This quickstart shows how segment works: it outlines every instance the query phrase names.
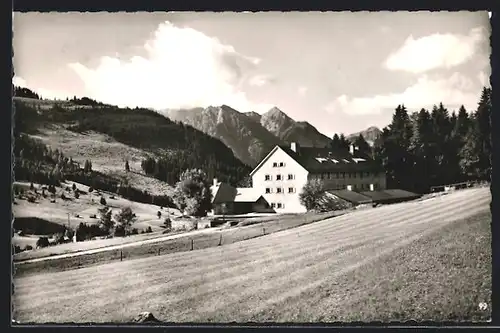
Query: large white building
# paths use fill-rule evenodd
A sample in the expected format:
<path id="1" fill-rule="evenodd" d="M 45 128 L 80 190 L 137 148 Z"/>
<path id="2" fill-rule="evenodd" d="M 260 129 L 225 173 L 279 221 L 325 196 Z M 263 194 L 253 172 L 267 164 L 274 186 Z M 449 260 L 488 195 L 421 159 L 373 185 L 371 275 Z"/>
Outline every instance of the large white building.
<path id="1" fill-rule="evenodd" d="M 264 197 L 273 210 L 279 213 L 298 213 L 305 212 L 306 208 L 300 203 L 299 194 L 309 179 L 321 179 L 326 190 L 376 191 L 386 189 L 386 179 L 384 170 L 367 155 L 359 153 L 353 145 L 348 153 L 333 152 L 327 148 L 300 147 L 296 142 L 288 146 L 276 146 L 257 166 L 251 173 L 253 190 Z"/>

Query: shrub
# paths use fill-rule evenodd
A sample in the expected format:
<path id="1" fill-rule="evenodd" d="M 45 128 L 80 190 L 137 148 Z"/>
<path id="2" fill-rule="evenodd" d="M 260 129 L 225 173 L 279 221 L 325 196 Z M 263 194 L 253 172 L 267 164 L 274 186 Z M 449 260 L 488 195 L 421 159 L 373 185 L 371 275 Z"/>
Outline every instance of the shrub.
<path id="1" fill-rule="evenodd" d="M 131 231 L 131 234 L 134 235 L 138 234 L 139 233 L 137 228 L 133 228 Z"/>
<path id="2" fill-rule="evenodd" d="M 42 248 L 47 247 L 51 244 L 50 243 L 47 237 L 41 237 L 37 240 L 36 245 L 37 247 Z"/>
<path id="3" fill-rule="evenodd" d="M 323 184 L 320 180 L 314 179 L 307 182 L 304 186 L 301 193 L 299 195 L 299 199 L 301 203 L 305 206 L 308 211 L 312 210 L 319 209 L 324 195 Z"/>
<path id="4" fill-rule="evenodd" d="M 73 191 L 76 191 L 77 189 L 76 185 L 74 182 L 72 186 Z"/>
<path id="5" fill-rule="evenodd" d="M 160 211 L 158 211 L 157 214 L 158 218 L 161 218 L 161 214 L 162 215 Z"/>
<path id="6" fill-rule="evenodd" d="M 167 230 L 170 230 L 172 227 L 172 223 L 171 219 L 167 217 L 164 222 L 164 225 Z"/>
<path id="7" fill-rule="evenodd" d="M 100 199 L 100 204 L 102 205 L 106 205 L 107 203 L 104 197 L 102 195 Z"/>
<path id="8" fill-rule="evenodd" d="M 77 200 L 79 197 L 80 196 L 78 191 L 76 191 L 75 190 L 74 195 Z"/>
<path id="9" fill-rule="evenodd" d="M 116 226 L 114 230 L 114 236 L 117 237 L 124 237 L 126 234 L 125 229 L 123 225 L 120 224 Z"/>
<path id="10" fill-rule="evenodd" d="M 57 244 L 61 244 L 65 243 L 64 236 L 64 234 L 62 233 L 58 233 L 55 237 L 54 243 Z"/>
<path id="11" fill-rule="evenodd" d="M 135 221 L 136 219 L 136 215 L 135 215 L 130 207 L 123 207 L 119 213 L 115 215 L 115 219 L 118 224 L 122 226 L 124 226 L 123 227 L 127 234 L 131 226 Z"/>
<path id="12" fill-rule="evenodd" d="M 26 251 L 31 250 L 34 248 L 30 245 L 26 245 L 25 249 Z"/>
<path id="13" fill-rule="evenodd" d="M 146 229 L 146 233 L 152 233 L 152 229 L 151 226 L 148 226 Z"/>
<path id="14" fill-rule="evenodd" d="M 89 187 L 88 192 L 90 192 L 88 193 L 93 192 L 94 188 L 93 190 L 93 187 Z"/>
<path id="15" fill-rule="evenodd" d="M 64 193 L 61 194 L 61 199 L 66 200 L 67 199 Z"/>
<path id="16" fill-rule="evenodd" d="M 27 199 L 27 201 L 31 203 L 35 203 L 36 202 L 34 197 L 32 196 L 28 196 Z"/>
<path id="17" fill-rule="evenodd" d="M 22 251 L 21 250 L 20 246 L 16 245 L 14 247 L 14 253 L 18 253 Z"/>
<path id="18" fill-rule="evenodd" d="M 34 185 L 31 181 L 30 186 L 30 190 L 34 191 L 32 190 L 34 190 Z"/>

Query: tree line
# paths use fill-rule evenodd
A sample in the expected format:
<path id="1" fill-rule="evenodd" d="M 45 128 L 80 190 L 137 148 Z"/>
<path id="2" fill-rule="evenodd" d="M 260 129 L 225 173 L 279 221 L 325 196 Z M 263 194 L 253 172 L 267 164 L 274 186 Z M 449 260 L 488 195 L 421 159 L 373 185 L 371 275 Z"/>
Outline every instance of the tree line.
<path id="1" fill-rule="evenodd" d="M 483 88 L 476 111 L 468 112 L 463 105 L 459 108 L 458 112 L 451 112 L 440 103 L 429 110 L 423 108 L 419 111 L 410 113 L 404 105 L 399 105 L 395 110 L 390 124 L 384 128 L 380 137 L 375 142 L 372 150 L 362 137 L 356 139 L 355 144 L 361 146 L 361 150 L 372 154 L 376 161 L 382 164 L 386 172 L 388 188 L 398 188 L 423 193 L 428 192 L 432 186 L 438 186 L 472 180 L 484 180 L 489 181 L 491 177 L 491 156 L 492 152 L 491 135 L 491 113 L 492 109 L 491 96 L 492 92 L 491 88 Z M 334 137 L 331 144 L 342 149 L 346 149 L 346 140 L 339 136 Z"/>

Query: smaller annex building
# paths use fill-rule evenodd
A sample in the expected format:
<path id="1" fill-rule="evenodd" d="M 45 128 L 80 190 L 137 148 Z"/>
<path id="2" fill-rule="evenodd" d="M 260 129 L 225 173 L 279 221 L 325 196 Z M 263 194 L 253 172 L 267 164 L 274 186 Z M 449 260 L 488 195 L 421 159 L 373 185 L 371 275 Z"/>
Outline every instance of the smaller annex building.
<path id="1" fill-rule="evenodd" d="M 215 178 L 210 189 L 211 189 L 212 195 L 212 206 L 214 215 L 244 214 L 249 213 L 272 213 L 274 211 L 261 193 L 254 188 L 238 188 L 234 187 L 229 184 L 220 182 Z"/>
<path id="2" fill-rule="evenodd" d="M 351 190 L 332 190 L 326 191 L 331 195 L 335 197 L 348 202 L 354 205 L 373 204 L 388 204 L 402 202 L 416 199 L 421 197 L 422 195 L 399 189 L 384 189 L 386 190 L 370 191 L 365 191 L 359 192 Z"/>

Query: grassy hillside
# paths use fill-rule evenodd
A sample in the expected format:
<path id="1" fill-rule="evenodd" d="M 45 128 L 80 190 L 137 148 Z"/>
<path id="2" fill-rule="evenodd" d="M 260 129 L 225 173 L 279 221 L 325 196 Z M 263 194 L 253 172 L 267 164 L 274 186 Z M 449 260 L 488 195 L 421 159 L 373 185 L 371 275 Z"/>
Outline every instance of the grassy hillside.
<path id="1" fill-rule="evenodd" d="M 127 322 L 143 311 L 150 311 L 160 320 L 171 322 L 302 322 L 366 320 L 398 321 L 419 320 L 488 320 L 491 314 L 491 240 L 489 204 L 491 199 L 489 188 L 462 190 L 440 197 L 361 211 L 301 227 L 221 247 L 120 262 L 68 271 L 15 278 L 14 318 L 22 323 L 33 322 Z M 479 302 L 486 302 L 490 307 L 484 311 L 478 309 Z"/>
<path id="2" fill-rule="evenodd" d="M 189 126 L 174 122 L 152 110 L 121 108 L 105 105 L 81 105 L 64 102 L 55 102 L 49 107 L 45 106 L 47 101 L 34 100 L 30 103 L 18 98 L 14 101 L 16 113 L 15 132 L 36 135 L 47 143 L 66 147 L 76 147 L 80 154 L 89 152 L 84 158 L 93 158 L 98 160 L 97 166 L 112 165 L 110 169 L 117 170 L 120 164 L 124 165 L 124 159 L 131 159 L 136 171 L 140 171 L 141 160 L 152 155 L 163 158 L 171 162 L 170 169 L 163 171 L 169 175 L 154 175 L 162 179 L 168 178 L 173 184 L 184 169 L 197 167 L 203 169 L 210 175 L 235 184 L 250 172 L 250 168 L 235 157 L 230 149 L 220 141 Z"/>

